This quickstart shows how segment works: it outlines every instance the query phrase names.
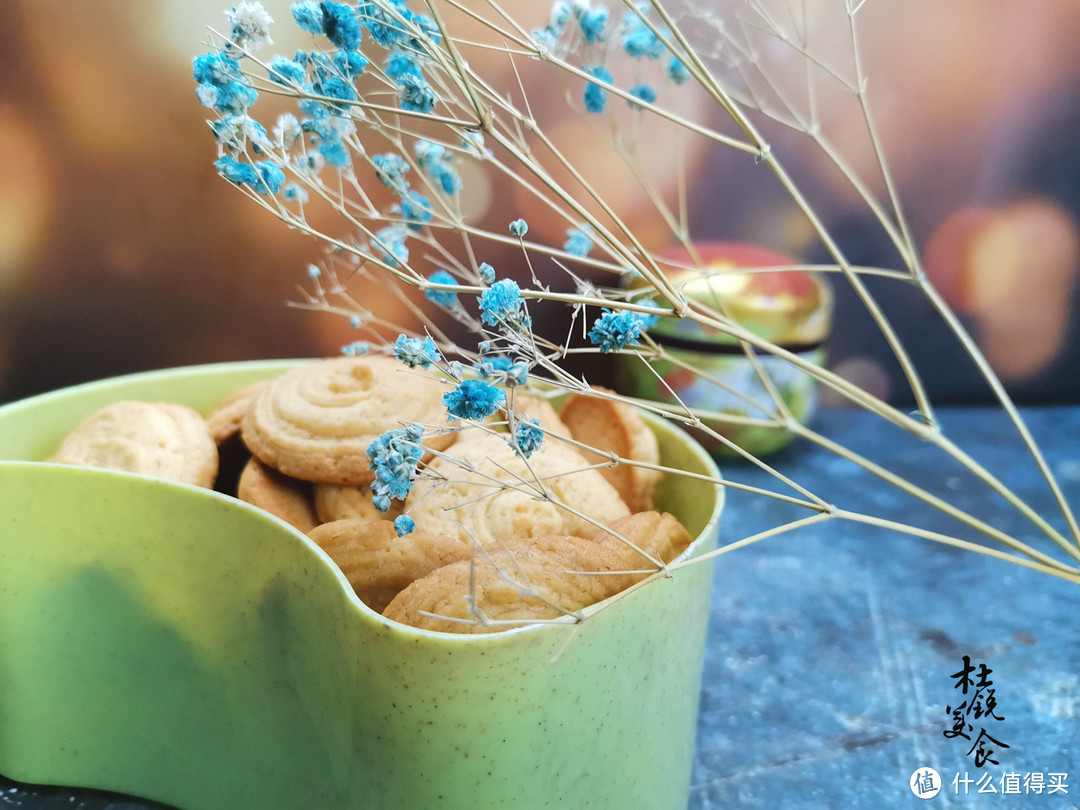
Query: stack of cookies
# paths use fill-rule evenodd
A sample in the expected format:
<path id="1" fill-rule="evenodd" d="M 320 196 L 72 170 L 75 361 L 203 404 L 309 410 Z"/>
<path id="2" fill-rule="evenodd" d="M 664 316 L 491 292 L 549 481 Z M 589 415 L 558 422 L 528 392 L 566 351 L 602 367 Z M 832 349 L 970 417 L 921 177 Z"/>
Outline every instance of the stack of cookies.
<path id="1" fill-rule="evenodd" d="M 692 541 L 675 517 L 653 511 L 653 492 L 660 476 L 657 439 L 633 409 L 601 392 L 571 396 L 559 413 L 545 398 L 513 392 L 512 416 L 536 420 L 545 434 L 544 443 L 526 459 L 513 447 L 500 423 L 469 427 L 449 423 L 442 400 L 445 384 L 384 355 L 332 359 L 305 365 L 230 395 L 206 416 L 174 403 L 119 402 L 88 417 L 65 440 L 50 461 L 119 469 L 229 491 L 218 471 L 230 448 L 243 447 L 242 467 L 233 494 L 306 532 L 338 565 L 362 601 L 388 618 L 418 627 L 449 632 L 491 632 L 572 613 L 622 591 L 669 562 Z M 377 437 L 406 424 L 428 425 L 422 444 L 426 454 L 407 497 L 383 514 L 374 507 L 367 448 Z M 392 520 L 405 513 L 416 527 L 399 537 Z"/>

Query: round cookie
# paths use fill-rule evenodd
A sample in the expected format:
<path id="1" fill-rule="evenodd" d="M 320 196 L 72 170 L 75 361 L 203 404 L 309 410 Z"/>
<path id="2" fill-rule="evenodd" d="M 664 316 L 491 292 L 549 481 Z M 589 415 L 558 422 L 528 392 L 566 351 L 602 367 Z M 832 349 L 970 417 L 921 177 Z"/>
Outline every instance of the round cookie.
<path id="1" fill-rule="evenodd" d="M 468 556 L 468 547 L 453 538 L 415 531 L 398 538 L 391 521 L 352 518 L 325 523 L 310 531 L 309 535 L 340 568 L 362 601 L 378 612 L 382 612 L 397 594 L 415 580 L 442 566 L 464 559 Z"/>
<path id="2" fill-rule="evenodd" d="M 598 464 L 611 460 L 608 453 L 612 452 L 621 459 L 659 465 L 659 447 L 656 437 L 631 405 L 603 398 L 575 394 L 569 398 L 559 415 L 575 440 L 589 446 L 593 450 L 580 450 L 591 463 Z M 599 468 L 599 472 L 618 492 L 632 512 L 652 509 L 654 505 L 654 491 L 662 476 L 659 470 L 626 463 Z"/>
<path id="3" fill-rule="evenodd" d="M 244 418 L 259 393 L 267 383 L 263 381 L 239 389 L 225 397 L 206 417 L 207 424 L 212 436 L 219 447 L 233 436 L 239 433 Z"/>
<path id="4" fill-rule="evenodd" d="M 121 470 L 209 488 L 213 486 L 218 468 L 218 450 L 202 416 L 189 407 L 172 403 L 151 403 L 132 401 L 121 401 L 105 407 L 86 418 L 70 433 L 49 461 L 60 463 Z"/>
<path id="5" fill-rule="evenodd" d="M 315 512 L 310 483 L 282 475 L 255 458 L 250 458 L 240 476 L 237 489 L 238 498 L 278 517 L 306 534 L 320 523 Z"/>
<path id="6" fill-rule="evenodd" d="M 640 577 L 622 572 L 622 557 L 613 549 L 593 540 L 570 536 L 546 536 L 511 541 L 504 545 L 489 546 L 466 560 L 442 567 L 415 581 L 395 597 L 383 613 L 387 618 L 424 629 L 455 633 L 487 633 L 500 631 L 517 624 L 540 620 L 550 620 L 593 604 L 621 591 Z M 504 623 L 486 625 L 485 620 Z"/>
<path id="7" fill-rule="evenodd" d="M 410 370 L 399 361 L 383 356 L 335 358 L 296 368 L 276 378 L 261 391 L 243 420 L 242 435 L 245 444 L 261 461 L 289 476 L 319 483 L 363 485 L 374 480 L 365 451 L 371 441 L 387 431 L 408 423 L 443 424 L 447 418 L 441 399 L 444 389 L 437 381 Z M 448 447 L 454 436 L 447 434 L 425 440 L 425 445 L 433 449 Z"/>
<path id="8" fill-rule="evenodd" d="M 370 520 L 391 520 L 401 514 L 404 507 L 403 502 L 395 499 L 391 501 L 391 507 L 385 514 L 380 512 L 374 507 L 372 489 L 366 485 L 357 486 L 328 484 L 314 484 L 314 500 L 316 513 L 321 524 L 345 519 L 358 518 Z"/>
<path id="9" fill-rule="evenodd" d="M 552 535 L 590 536 L 597 531 L 597 523 L 605 526 L 630 512 L 617 493 L 574 449 L 549 440 L 525 462 L 507 443 L 505 435 L 481 434 L 462 438 L 454 446 L 452 457 L 439 457 L 430 462 L 406 499 L 406 508 L 419 529 L 431 533 L 455 536 L 468 543 L 472 537 L 481 544 L 521 537 Z M 544 499 L 539 488 L 551 490 L 553 499 Z"/>
<path id="10" fill-rule="evenodd" d="M 569 428 L 560 418 L 559 414 L 547 399 L 534 395 L 515 392 L 512 400 L 515 413 L 518 418 L 526 418 L 536 420 L 546 436 L 558 436 L 571 437 L 571 432 Z"/>
<path id="11" fill-rule="evenodd" d="M 595 604 L 646 578 L 654 567 L 640 552 L 669 563 L 693 541 L 686 529 L 670 513 L 644 512 L 622 518 L 613 522 L 610 532 L 600 532 L 590 539 L 570 536 L 519 538 L 486 547 L 467 560 L 436 569 L 407 587 L 390 602 L 383 614 L 389 619 L 425 629 L 456 633 L 490 633 L 529 621 L 550 620 Z"/>

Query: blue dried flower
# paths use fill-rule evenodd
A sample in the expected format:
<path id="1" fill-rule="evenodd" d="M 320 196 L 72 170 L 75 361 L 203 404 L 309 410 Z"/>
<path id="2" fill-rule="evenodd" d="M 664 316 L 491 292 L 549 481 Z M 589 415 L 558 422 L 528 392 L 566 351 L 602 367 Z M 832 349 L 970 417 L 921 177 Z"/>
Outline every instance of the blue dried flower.
<path id="1" fill-rule="evenodd" d="M 414 152 L 419 168 L 440 185 L 445 194 L 454 194 L 461 186 L 460 178 L 453 166 L 454 155 L 443 146 L 439 144 L 424 140 L 418 140 L 414 145 Z"/>
<path id="2" fill-rule="evenodd" d="M 268 64 L 270 80 L 281 85 L 291 82 L 300 85 L 306 77 L 304 66 L 293 60 L 280 56 L 274 56 Z"/>
<path id="3" fill-rule="evenodd" d="M 555 50 L 560 33 L 554 29 L 549 25 L 542 29 L 537 28 L 532 30 L 532 36 L 538 45 L 547 50 Z"/>
<path id="4" fill-rule="evenodd" d="M 401 333 L 397 338 L 393 348 L 394 356 L 411 368 L 419 367 L 425 369 L 439 360 L 439 351 L 436 345 L 430 337 L 418 338 L 409 338 Z"/>
<path id="5" fill-rule="evenodd" d="M 317 82 L 313 88 L 321 95 L 344 101 L 354 101 L 358 98 L 355 89 L 350 83 L 334 75 L 322 82 Z M 345 110 L 348 105 L 330 103 L 332 108 L 339 111 Z"/>
<path id="6" fill-rule="evenodd" d="M 441 41 L 441 33 L 437 25 L 434 20 L 426 15 L 410 12 L 411 17 L 410 20 L 433 44 L 438 45 Z M 410 36 L 409 41 L 409 46 L 414 49 L 420 51 L 424 50 L 424 42 L 416 37 Z"/>
<path id="7" fill-rule="evenodd" d="M 408 38 L 402 22 L 376 2 L 368 2 L 357 3 L 357 13 L 363 26 L 371 33 L 376 42 L 385 47 L 405 44 Z M 400 0 L 388 0 L 403 20 L 411 20 L 414 15 Z"/>
<path id="8" fill-rule="evenodd" d="M 514 437 L 516 447 L 525 458 L 529 458 L 537 450 L 541 448 L 544 438 L 544 432 L 540 429 L 538 420 L 529 418 L 519 420 L 515 428 Z"/>
<path id="9" fill-rule="evenodd" d="M 629 90 L 630 95 L 647 103 L 654 103 L 657 98 L 657 91 L 651 86 L 640 82 Z M 638 110 L 642 109 L 640 105 L 628 100 L 628 104 L 634 109 Z"/>
<path id="10" fill-rule="evenodd" d="M 410 186 L 404 176 L 411 168 L 401 155 L 394 153 L 386 153 L 373 156 L 372 161 L 376 171 L 376 177 L 386 186 L 401 193 Z"/>
<path id="11" fill-rule="evenodd" d="M 242 80 L 242 74 L 239 68 L 239 63 L 225 54 L 208 52 L 197 56 L 193 58 L 193 77 L 197 83 L 218 86 L 225 85 L 232 81 Z"/>
<path id="12" fill-rule="evenodd" d="M 565 29 L 570 19 L 572 11 L 570 4 L 562 0 L 557 0 L 553 3 L 549 22 L 549 26 L 557 31 L 561 34 Z"/>
<path id="13" fill-rule="evenodd" d="M 607 7 L 601 6 L 594 9 L 578 9 L 576 14 L 578 23 L 586 43 L 591 44 L 604 41 L 609 12 Z"/>
<path id="14" fill-rule="evenodd" d="M 494 268 L 488 262 L 482 262 L 478 268 L 478 273 L 482 282 L 489 285 L 494 284 L 496 276 Z"/>
<path id="15" fill-rule="evenodd" d="M 323 30 L 328 39 L 337 47 L 349 50 L 357 48 L 361 41 L 362 29 L 354 9 L 347 5 L 329 0 L 325 0 L 320 4 L 323 14 Z"/>
<path id="16" fill-rule="evenodd" d="M 295 3 L 291 6 L 292 16 L 300 28 L 314 34 L 322 34 L 324 30 L 324 17 L 320 3 L 309 0 Z"/>
<path id="17" fill-rule="evenodd" d="M 333 56 L 333 63 L 338 70 L 347 78 L 352 79 L 362 74 L 370 61 L 358 50 L 339 49 Z"/>
<path id="18" fill-rule="evenodd" d="M 402 428 L 387 431 L 371 442 L 366 450 L 370 468 L 375 474 L 375 480 L 371 486 L 373 494 L 377 497 L 404 499 L 411 489 L 417 466 L 424 453 L 424 449 L 420 442 L 423 435 L 423 426 L 415 423 Z M 382 503 L 389 509 L 388 501 L 375 502 L 376 508 L 383 512 L 387 510 L 379 508 Z"/>
<path id="19" fill-rule="evenodd" d="M 503 391 L 481 380 L 470 379 L 462 382 L 453 390 L 443 395 L 442 401 L 451 415 L 462 419 L 480 420 L 495 413 L 505 403 L 505 395 Z"/>
<path id="20" fill-rule="evenodd" d="M 603 314 L 594 322 L 593 328 L 589 331 L 588 336 L 591 342 L 599 347 L 602 353 L 608 353 L 623 349 L 627 343 L 636 343 L 644 328 L 643 319 L 635 313 L 625 310 L 617 312 L 605 309 Z"/>
<path id="21" fill-rule="evenodd" d="M 588 224 L 583 223 L 581 227 L 567 230 L 567 239 L 563 246 L 564 251 L 578 257 L 586 257 L 593 247 L 593 242 L 592 238 L 593 230 Z"/>
<path id="22" fill-rule="evenodd" d="M 270 144 L 266 136 L 266 130 L 261 124 L 246 115 L 227 115 L 217 120 L 213 121 L 210 125 L 215 137 L 224 147 L 233 151 L 243 151 L 247 143 L 251 142 L 254 152 L 259 153 L 270 148 Z"/>
<path id="23" fill-rule="evenodd" d="M 528 231 L 528 225 L 526 220 L 519 218 L 519 219 L 512 221 L 509 226 L 509 232 L 514 236 L 518 237 L 519 239 L 524 237 Z"/>
<path id="24" fill-rule="evenodd" d="M 406 75 L 399 83 L 399 106 L 405 110 L 426 113 L 431 111 L 436 101 L 435 93 L 429 84 L 422 78 Z"/>
<path id="25" fill-rule="evenodd" d="M 337 168 L 345 168 L 350 165 L 351 159 L 348 150 L 342 142 L 338 141 L 323 141 L 319 146 L 319 153 L 325 160 L 325 162 Z"/>
<path id="26" fill-rule="evenodd" d="M 396 225 L 392 225 L 383 228 L 376 232 L 375 237 L 384 247 L 381 258 L 384 263 L 391 267 L 397 267 L 408 261 L 409 251 L 405 243 L 406 230 Z"/>
<path id="27" fill-rule="evenodd" d="M 377 511 L 383 514 L 389 511 L 391 504 L 390 497 L 383 495 L 378 495 L 373 497 L 372 502 Z"/>
<path id="28" fill-rule="evenodd" d="M 232 156 L 224 155 L 213 164 L 217 170 L 225 179 L 238 185 L 247 185 L 256 188 L 261 182 L 258 172 L 251 164 L 239 161 Z"/>
<path id="29" fill-rule="evenodd" d="M 531 320 L 523 311 L 524 302 L 520 295 L 520 287 L 511 279 L 503 279 L 494 283 L 480 296 L 479 303 L 482 323 L 489 326 L 495 326 L 501 324 L 512 327 L 517 326 L 527 327 L 531 324 Z"/>
<path id="30" fill-rule="evenodd" d="M 370 344 L 365 341 L 356 341 L 341 347 L 341 353 L 346 356 L 359 356 L 368 354 L 370 351 Z"/>
<path id="31" fill-rule="evenodd" d="M 662 40 L 647 26 L 642 18 L 636 12 L 628 12 L 622 17 L 621 28 L 622 32 L 621 45 L 623 50 L 633 58 L 642 58 L 657 59 L 667 50 Z M 649 6 L 643 3 L 639 8 L 646 14 Z"/>
<path id="32" fill-rule="evenodd" d="M 416 526 L 414 519 L 406 515 L 401 515 L 396 518 L 393 523 L 395 531 L 398 537 L 402 537 L 410 533 L 415 530 Z"/>
<path id="33" fill-rule="evenodd" d="M 685 84 L 691 77 L 690 72 L 681 59 L 676 56 L 672 55 L 668 63 L 666 72 L 669 79 L 679 85 Z"/>
<path id="34" fill-rule="evenodd" d="M 484 349 L 481 347 L 481 359 L 472 365 L 485 378 L 492 377 L 499 373 L 503 374 L 504 379 L 506 374 L 512 368 L 512 362 L 510 358 L 504 355 L 499 355 L 492 357 L 487 357 L 483 355 Z M 483 342 L 489 344 L 489 341 Z"/>
<path id="35" fill-rule="evenodd" d="M 453 291 L 430 289 L 425 291 L 425 297 L 432 302 L 445 307 L 453 307 L 457 300 L 457 293 Z M 457 279 L 446 270 L 439 270 L 432 274 L 428 279 L 432 282 L 445 285 L 452 285 L 457 286 Z"/>
<path id="36" fill-rule="evenodd" d="M 305 205 L 309 200 L 309 196 L 306 190 L 302 187 L 295 183 L 289 183 L 282 188 L 282 195 L 285 200 L 298 202 Z"/>
<path id="37" fill-rule="evenodd" d="M 527 362 L 519 360 L 513 364 L 507 374 L 507 383 L 511 385 L 525 385 L 528 379 L 530 367 Z"/>
<path id="38" fill-rule="evenodd" d="M 660 316 L 654 314 L 636 313 L 641 320 L 644 330 L 652 329 L 658 322 Z M 653 307 L 660 309 L 660 305 L 654 300 L 650 298 L 644 298 L 634 302 L 642 306 Z"/>
<path id="39" fill-rule="evenodd" d="M 242 114 L 257 101 L 258 94 L 255 89 L 239 81 L 231 81 L 223 84 L 214 84 L 204 83 L 199 85 L 196 94 L 203 106 L 211 107 L 226 113 Z"/>
<path id="40" fill-rule="evenodd" d="M 591 113 L 602 113 L 606 106 L 608 91 L 596 83 L 588 82 L 583 93 L 583 100 L 587 110 Z M 612 75 L 604 66 L 596 65 L 585 70 L 594 77 L 610 84 L 614 81 Z"/>
<path id="41" fill-rule="evenodd" d="M 398 53 L 391 56 L 385 66 L 384 71 L 389 79 L 399 84 L 409 77 L 416 79 L 423 79 L 422 70 L 415 56 L 407 53 Z"/>
<path id="42" fill-rule="evenodd" d="M 403 218 L 409 223 L 408 227 L 415 231 L 421 231 L 426 223 L 433 218 L 433 208 L 427 197 L 416 191 L 408 191 L 402 198 L 400 207 Z"/>
<path id="43" fill-rule="evenodd" d="M 277 194 L 285 180 L 285 176 L 282 170 L 274 164 L 268 161 L 262 161 L 255 164 L 261 180 L 255 187 L 259 193 L 272 195 Z"/>

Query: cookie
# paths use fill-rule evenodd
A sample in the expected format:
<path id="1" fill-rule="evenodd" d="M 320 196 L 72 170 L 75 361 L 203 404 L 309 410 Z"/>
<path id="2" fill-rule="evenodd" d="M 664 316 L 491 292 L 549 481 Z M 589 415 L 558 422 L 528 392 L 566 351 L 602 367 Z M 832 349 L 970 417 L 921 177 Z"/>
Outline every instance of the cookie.
<path id="1" fill-rule="evenodd" d="M 580 450 L 590 463 L 599 464 L 609 460 L 612 452 L 621 459 L 655 465 L 659 465 L 659 446 L 656 437 L 633 407 L 625 403 L 597 397 L 575 394 L 568 399 L 559 415 L 575 440 L 589 446 L 592 450 Z M 618 492 L 632 512 L 652 509 L 654 505 L 654 491 L 662 476 L 659 470 L 627 464 L 599 467 L 599 472 Z"/>
<path id="2" fill-rule="evenodd" d="M 374 480 L 365 451 L 371 441 L 388 430 L 399 428 L 405 423 L 444 424 L 447 418 L 441 399 L 444 388 L 433 379 L 411 370 L 395 359 L 381 356 L 331 358 L 294 369 L 271 381 L 258 395 L 242 422 L 242 436 L 246 445 L 261 461 L 289 476 L 314 482 L 359 485 Z M 432 449 L 443 449 L 452 441 L 452 435 L 440 435 L 424 441 Z"/>
<path id="3" fill-rule="evenodd" d="M 310 483 L 287 477 L 252 457 L 245 466 L 240 476 L 237 488 L 237 497 L 285 521 L 302 532 L 307 533 L 318 525 L 319 521 L 316 515 Z"/>
<path id="4" fill-rule="evenodd" d="M 409 584 L 436 569 L 466 558 L 469 552 L 468 547 L 453 538 L 415 531 L 399 538 L 390 521 L 352 518 L 323 524 L 310 531 L 309 535 L 341 569 L 361 600 L 378 612 L 382 612 L 395 596 Z"/>
<path id="5" fill-rule="evenodd" d="M 440 457 L 429 462 L 423 476 L 416 481 L 406 501 L 407 510 L 422 531 L 459 537 L 464 543 L 474 539 L 481 545 L 512 538 L 551 535 L 588 536 L 596 532 L 597 524 L 606 525 L 630 512 L 614 488 L 573 449 L 549 440 L 525 462 L 510 446 L 504 435 L 479 433 L 463 438 L 454 445 L 452 457 Z M 543 489 L 551 490 L 552 499 L 543 498 Z"/>
<path id="6" fill-rule="evenodd" d="M 691 536 L 675 517 L 667 513 L 645 512 L 615 520 L 610 529 L 587 539 L 573 536 L 522 538 L 488 546 L 469 559 L 440 568 L 412 583 L 393 599 L 383 613 L 389 619 L 425 629 L 457 633 L 490 633 L 528 622 L 554 619 L 605 600 L 647 577 L 656 567 L 639 552 L 670 562 L 692 542 Z"/>
<path id="7" fill-rule="evenodd" d="M 560 418 L 559 414 L 549 400 L 535 395 L 525 394 L 516 391 L 513 396 L 513 407 L 516 415 L 520 418 L 529 418 L 537 420 L 546 436 L 558 436 L 571 437 L 571 432 L 569 428 Z"/>
<path id="8" fill-rule="evenodd" d="M 622 554 L 627 568 L 651 569 L 655 567 L 639 554 L 639 550 L 665 563 L 671 562 L 693 542 L 693 538 L 681 523 L 672 514 L 653 511 L 644 511 L 613 521 L 606 530 L 593 536 L 595 541 Z"/>
<path id="9" fill-rule="evenodd" d="M 70 433 L 49 461 L 60 463 L 121 470 L 209 488 L 213 486 L 218 467 L 218 450 L 202 416 L 192 409 L 179 404 L 121 401 L 105 407 L 86 418 Z"/>
<path id="10" fill-rule="evenodd" d="M 385 514 L 378 512 L 373 503 L 373 494 L 369 486 L 363 485 L 357 486 L 326 484 L 314 484 L 314 503 L 319 522 L 326 523 L 349 518 L 361 518 L 371 520 L 391 520 L 401 514 L 404 504 L 398 500 L 392 500 L 390 509 Z"/>
<path id="11" fill-rule="evenodd" d="M 455 633 L 490 633 L 532 621 L 550 620 L 596 603 L 626 588 L 640 577 L 622 571 L 623 556 L 614 549 L 592 540 L 573 536 L 547 536 L 514 541 L 501 546 L 489 546 L 469 559 L 442 567 L 415 581 L 395 597 L 383 613 L 389 619 L 424 629 Z"/>
<path id="12" fill-rule="evenodd" d="M 219 447 L 233 436 L 239 433 L 243 419 L 266 382 L 262 381 L 242 388 L 228 395 L 211 411 L 207 414 L 206 419 L 208 427 L 212 436 Z"/>

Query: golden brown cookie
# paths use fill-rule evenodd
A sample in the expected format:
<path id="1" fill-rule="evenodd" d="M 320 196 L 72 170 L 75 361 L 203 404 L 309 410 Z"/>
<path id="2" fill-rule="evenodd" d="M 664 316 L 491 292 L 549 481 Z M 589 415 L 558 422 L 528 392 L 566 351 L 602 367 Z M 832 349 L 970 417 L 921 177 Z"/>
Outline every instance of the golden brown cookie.
<path id="1" fill-rule="evenodd" d="M 548 399 L 535 395 L 515 392 L 513 396 L 513 407 L 516 415 L 520 418 L 529 418 L 537 420 L 546 437 L 550 435 L 571 437 L 571 432 L 569 428 L 560 418 L 559 414 Z"/>
<path id="2" fill-rule="evenodd" d="M 105 407 L 86 418 L 70 433 L 49 461 L 60 463 L 122 470 L 212 488 L 218 467 L 218 451 L 203 417 L 191 408 L 178 404 L 123 401 Z"/>
<path id="3" fill-rule="evenodd" d="M 436 458 L 428 464 L 424 476 L 417 480 L 405 503 L 418 528 L 429 533 L 457 536 L 465 543 L 474 538 L 480 545 L 512 538 L 551 535 L 588 536 L 596 532 L 597 523 L 605 526 L 630 512 L 615 490 L 572 449 L 549 440 L 525 462 L 508 444 L 505 435 L 481 434 L 462 439 L 454 445 L 452 457 Z M 544 498 L 544 490 L 551 491 L 551 498 Z"/>
<path id="4" fill-rule="evenodd" d="M 341 569 L 359 597 L 374 610 L 381 612 L 401 590 L 415 580 L 436 569 L 467 557 L 469 548 L 453 538 L 415 531 L 398 538 L 391 522 L 386 520 L 369 520 L 353 518 L 323 524 L 310 531 L 309 535 Z"/>
<path id="5" fill-rule="evenodd" d="M 411 423 L 443 425 L 447 418 L 441 399 L 444 389 L 437 381 L 408 368 L 396 359 L 380 356 L 334 358 L 296 368 L 269 382 L 259 395 L 243 420 L 242 436 L 249 449 L 266 464 L 290 476 L 319 483 L 364 484 L 374 480 L 365 451 L 371 441 L 387 431 Z M 441 435 L 424 441 L 425 445 L 437 450 L 449 445 L 453 435 Z"/>
<path id="6" fill-rule="evenodd" d="M 554 619 L 600 601 L 626 588 L 640 577 L 622 572 L 623 556 L 614 549 L 592 540 L 570 536 L 545 536 L 490 546 L 468 559 L 442 567 L 415 581 L 395 597 L 383 613 L 389 619 L 424 629 L 455 633 L 491 633 L 531 621 Z M 485 619 L 505 624 L 484 624 Z M 474 606 L 483 614 L 483 621 L 474 610 Z"/>
<path id="7" fill-rule="evenodd" d="M 399 500 L 392 500 L 390 509 L 384 514 L 379 512 L 373 504 L 373 494 L 370 487 L 366 485 L 355 486 L 328 484 L 314 484 L 315 510 L 321 524 L 351 518 L 360 518 L 370 520 L 391 520 L 401 514 L 404 508 L 403 502 Z"/>
<path id="8" fill-rule="evenodd" d="M 651 511 L 637 513 L 612 522 L 606 531 L 593 535 L 597 542 L 614 549 L 625 556 L 626 568 L 652 569 L 652 565 L 637 552 L 635 548 L 665 563 L 671 562 L 689 546 L 693 539 L 683 525 L 671 514 Z"/>
<path id="9" fill-rule="evenodd" d="M 517 623 L 551 619 L 592 605 L 616 594 L 647 577 L 657 567 L 639 552 L 670 562 L 693 541 L 683 526 L 669 513 L 646 512 L 615 520 L 609 532 L 602 532 L 589 539 L 568 536 L 558 537 L 518 538 L 503 544 L 489 545 L 466 560 L 440 568 L 414 582 L 397 595 L 383 613 L 387 618 L 424 629 L 460 633 L 487 633 L 502 630 Z M 488 620 L 505 624 L 484 624 Z"/>
<path id="10" fill-rule="evenodd" d="M 609 461 L 611 452 L 623 460 L 659 465 L 659 447 L 656 437 L 633 407 L 621 402 L 578 394 L 569 397 L 559 415 L 575 440 L 589 446 L 593 451 L 581 451 L 593 465 Z M 601 467 L 598 471 L 618 492 L 632 512 L 652 509 L 654 505 L 654 491 L 662 476 L 659 470 L 627 464 Z"/>
<path id="11" fill-rule="evenodd" d="M 206 419 L 210 432 L 219 447 L 232 436 L 239 433 L 243 419 L 255 399 L 267 382 L 263 381 L 241 388 L 225 397 L 214 409 L 207 414 Z"/>
<path id="12" fill-rule="evenodd" d="M 270 468 L 255 458 L 250 458 L 240 476 L 237 489 L 238 498 L 276 516 L 306 534 L 320 523 L 315 512 L 312 494 L 312 485 L 308 482 L 288 477 Z"/>

